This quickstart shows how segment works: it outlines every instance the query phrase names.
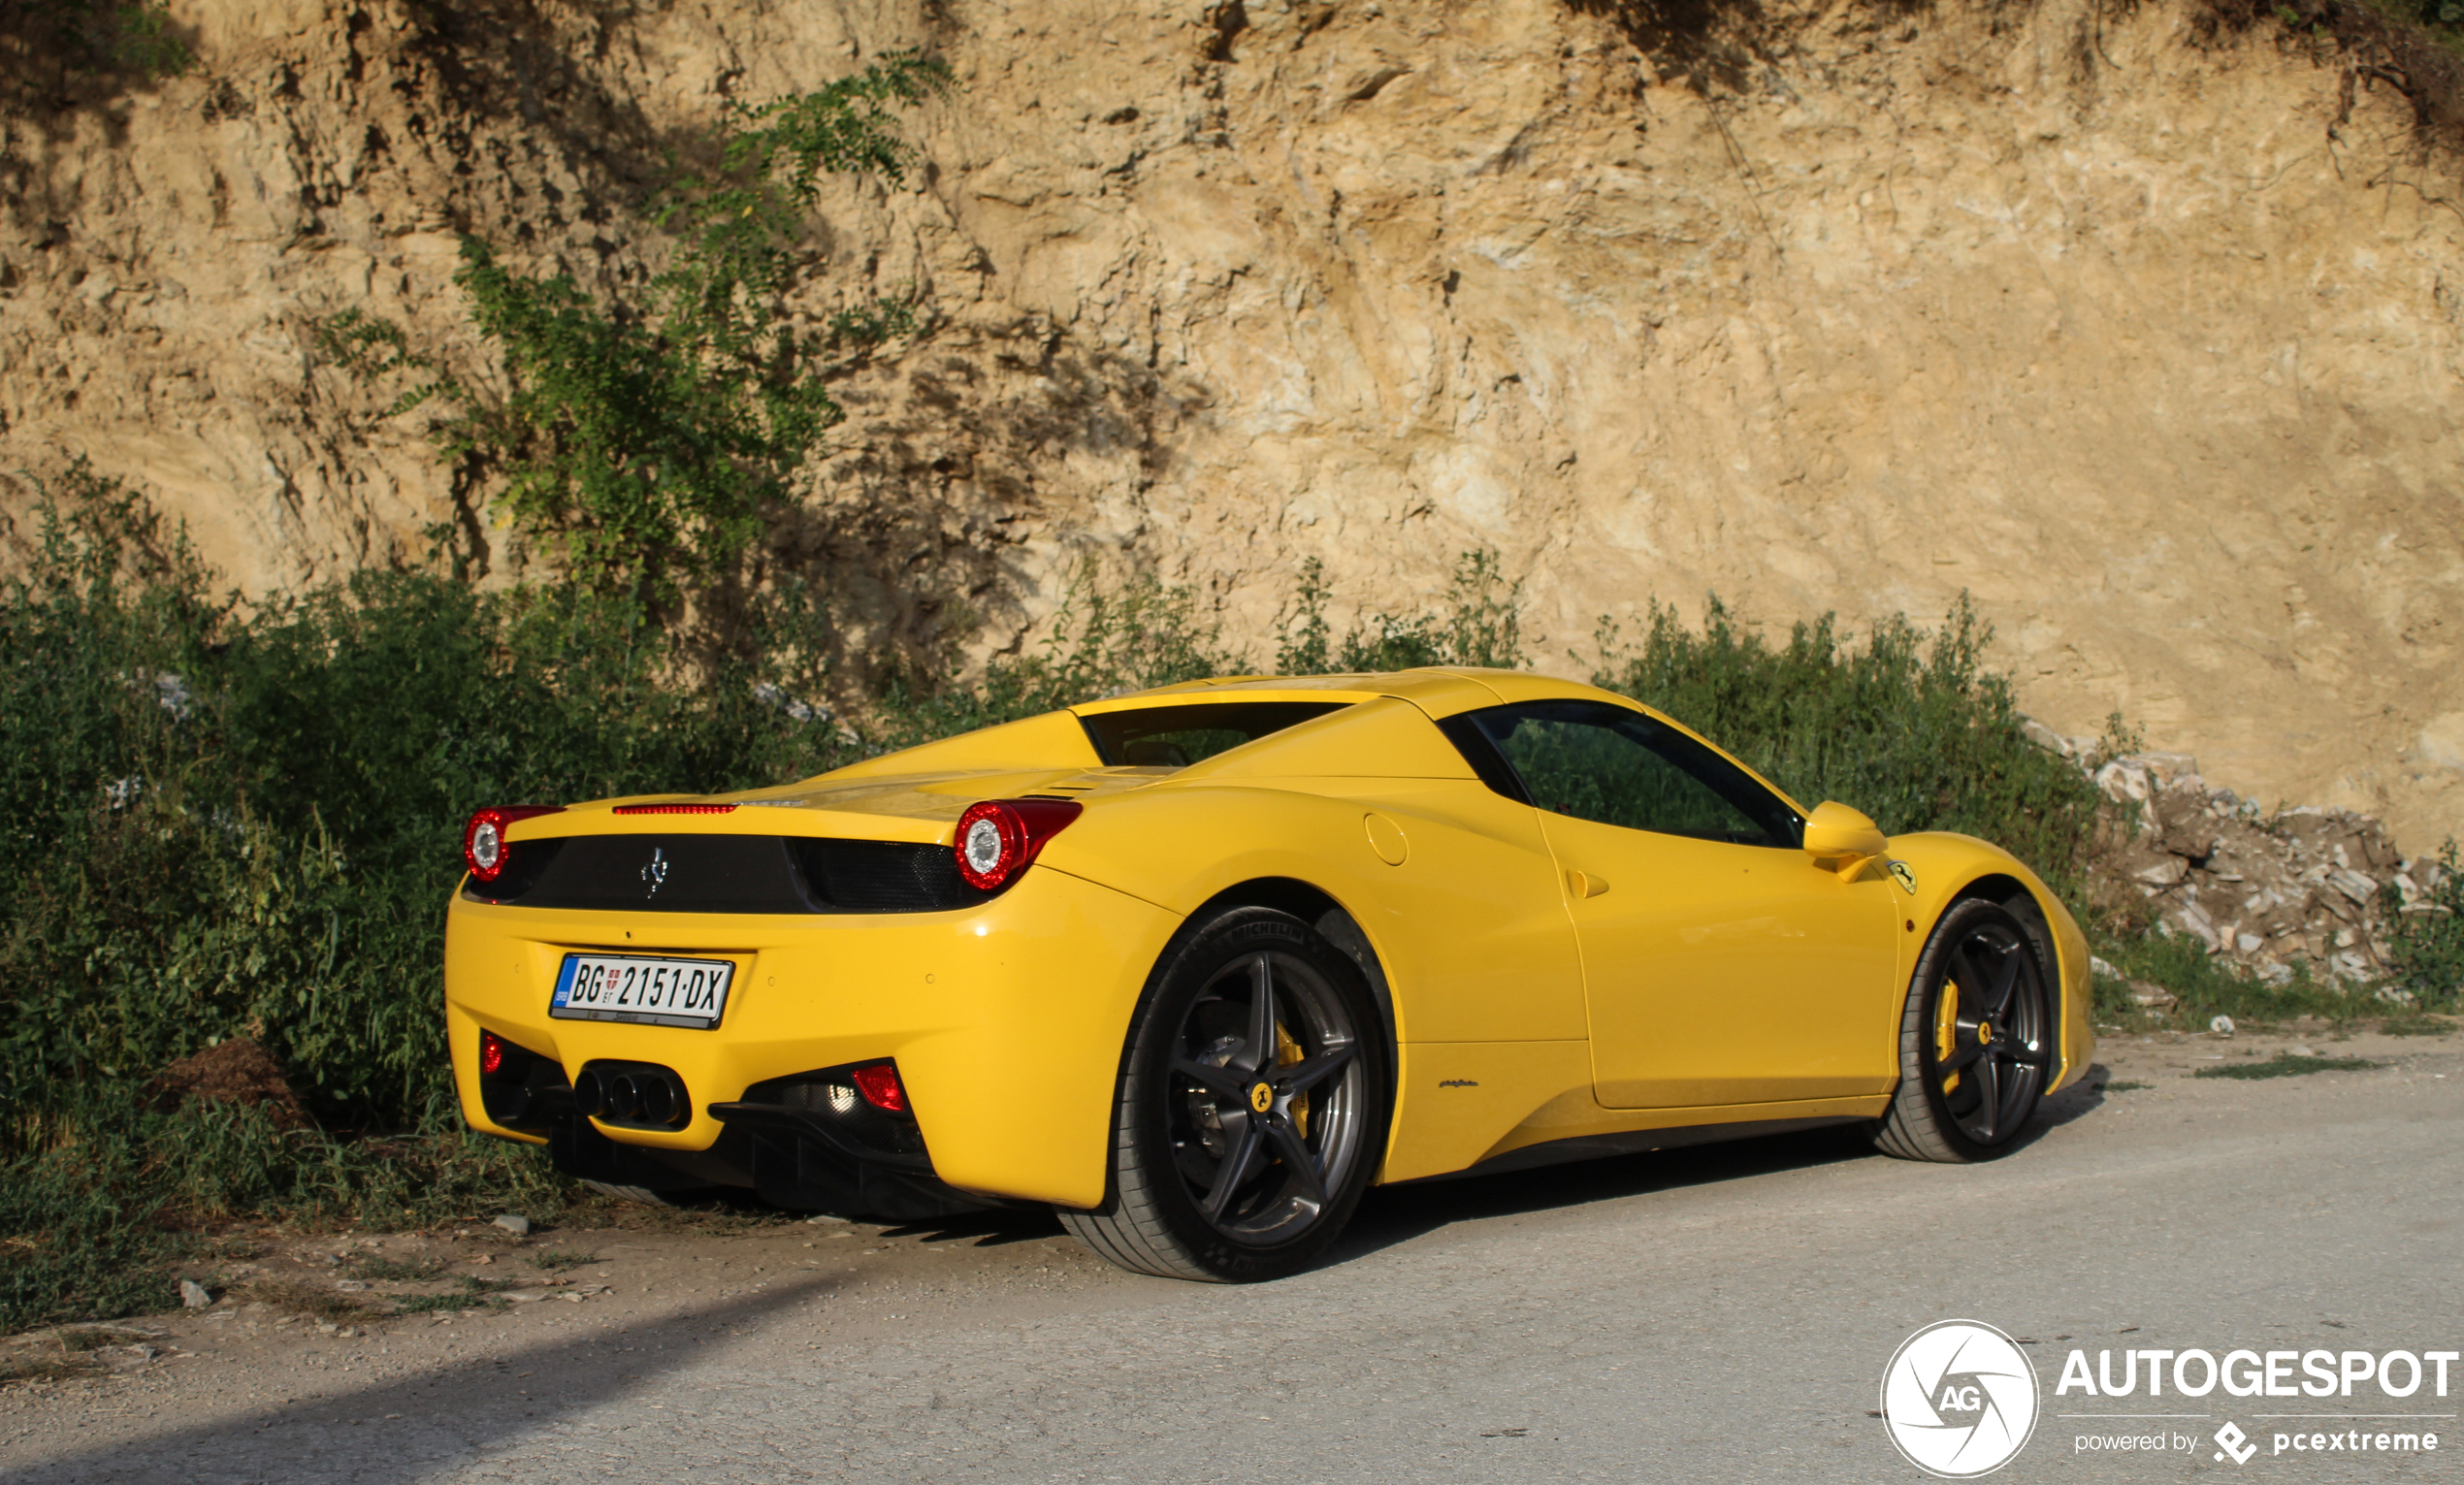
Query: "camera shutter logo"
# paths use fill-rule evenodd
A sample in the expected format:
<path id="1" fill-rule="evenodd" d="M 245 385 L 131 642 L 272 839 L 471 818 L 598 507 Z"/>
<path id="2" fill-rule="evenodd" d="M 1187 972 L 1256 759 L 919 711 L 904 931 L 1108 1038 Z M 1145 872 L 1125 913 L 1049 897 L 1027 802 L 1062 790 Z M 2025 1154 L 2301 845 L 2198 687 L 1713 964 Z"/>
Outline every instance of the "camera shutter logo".
<path id="1" fill-rule="evenodd" d="M 1887 1368 L 1882 1387 L 1882 1414 L 1893 1443 L 1914 1466 L 1942 1478 L 1964 1479 L 1990 1474 L 2017 1456 L 2029 1439 L 2039 1412 L 2039 1384 L 2030 1359 L 2011 1338 L 1994 1327 L 1971 1320 L 1945 1320 L 1917 1332 L 1901 1344 Z"/>

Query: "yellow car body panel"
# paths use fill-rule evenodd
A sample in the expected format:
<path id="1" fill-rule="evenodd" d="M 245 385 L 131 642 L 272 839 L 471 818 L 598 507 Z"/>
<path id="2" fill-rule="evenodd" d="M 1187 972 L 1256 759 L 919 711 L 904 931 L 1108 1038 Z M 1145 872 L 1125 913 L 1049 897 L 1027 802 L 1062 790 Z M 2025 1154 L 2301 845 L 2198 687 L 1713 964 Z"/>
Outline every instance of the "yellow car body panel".
<path id="1" fill-rule="evenodd" d="M 2032 873 L 1992 844 L 1938 832 L 1892 839 L 1888 855 L 1847 871 L 1781 848 L 1720 847 L 1550 815 L 1492 791 L 1434 723 L 1501 702 L 1577 697 L 1665 716 L 1589 686 L 1510 672 L 1444 669 L 1376 676 L 1221 679 L 1118 697 L 903 751 L 774 790 L 593 803 L 515 823 L 508 841 L 629 834 L 813 837 L 947 845 L 969 802 L 1030 795 L 1078 800 L 1085 809 L 1006 891 L 977 906 L 926 912 L 792 915 L 532 909 L 457 893 L 449 908 L 445 966 L 450 1045 L 467 1118 L 507 1139 L 536 1138 L 490 1120 L 473 1080 L 483 1028 L 573 1073 L 593 1058 L 659 1062 L 683 1078 L 695 1108 L 672 1132 L 595 1124 L 610 1139 L 646 1149 L 709 1150 L 722 1126 L 706 1110 L 767 1079 L 868 1059 L 895 1059 L 939 1179 L 969 1193 L 1089 1208 L 1104 1201 L 1117 1079 L 1142 991 L 1177 931 L 1216 898 L 1265 883 L 1301 884 L 1349 917 L 1382 983 L 1397 1081 L 1380 1180 L 1442 1177 L 1559 1141 L 1880 1115 L 1897 1077 L 1898 1019 L 1926 933 L 1961 892 L 1988 879 L 2018 883 L 2038 910 L 2059 971 L 2059 1066 L 2048 1088 L 2075 1081 L 2091 1057 L 2086 943 L 2071 916 Z M 740 966 L 722 1022 L 709 1030 L 552 1018 L 546 1008 L 565 954 L 584 951 L 728 957 Z M 1333 701 L 1344 707 L 1183 767 L 1106 767 L 1079 719 L 1164 704 Z M 617 814 L 615 806 L 668 801 L 733 803 L 726 814 Z M 1655 980 L 1695 985 L 1696 999 L 1671 998 Z"/>
<path id="2" fill-rule="evenodd" d="M 450 1034 L 458 1072 L 474 1066 L 482 1027 L 574 1070 L 596 1058 L 648 1060 L 673 1068 L 696 1094 L 692 1122 L 672 1133 L 599 1126 L 629 1145 L 690 1151 L 709 1148 L 721 1130 L 705 1108 L 767 1078 L 870 1058 L 895 1057 L 940 1178 L 964 1190 L 1088 1208 L 1101 1202 L 1119 1041 L 1150 966 L 1179 920 L 1147 903 L 1058 871 L 1037 870 L 986 907 L 965 913 L 845 915 L 818 933 L 808 920 L 784 916 L 550 912 L 455 901 L 449 920 L 446 955 Z M 729 957 L 744 965 L 717 1030 L 550 1018 L 546 1005 L 565 953 L 590 951 Z M 478 1129 L 522 1138 L 489 1119 L 467 1075 L 461 1084 L 464 1114 Z"/>

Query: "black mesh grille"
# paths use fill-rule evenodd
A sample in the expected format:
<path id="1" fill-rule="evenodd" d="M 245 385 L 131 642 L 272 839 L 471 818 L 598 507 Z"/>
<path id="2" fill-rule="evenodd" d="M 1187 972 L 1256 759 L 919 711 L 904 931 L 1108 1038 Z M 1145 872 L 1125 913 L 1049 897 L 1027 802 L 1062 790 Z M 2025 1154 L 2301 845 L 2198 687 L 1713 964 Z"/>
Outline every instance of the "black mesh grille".
<path id="1" fill-rule="evenodd" d="M 972 889 L 961 877 L 953 851 L 947 846 L 816 838 L 794 839 L 791 848 L 813 893 L 832 910 L 851 913 L 916 912 L 961 908 L 987 901 L 992 894 Z"/>
<path id="2" fill-rule="evenodd" d="M 464 894 L 471 900 L 536 907 L 606 911 L 790 914 L 862 914 L 940 911 L 975 906 L 992 896 L 966 887 L 949 847 L 907 843 L 725 834 L 629 834 L 579 836 L 516 844 L 504 874 L 492 886 L 470 882 Z"/>

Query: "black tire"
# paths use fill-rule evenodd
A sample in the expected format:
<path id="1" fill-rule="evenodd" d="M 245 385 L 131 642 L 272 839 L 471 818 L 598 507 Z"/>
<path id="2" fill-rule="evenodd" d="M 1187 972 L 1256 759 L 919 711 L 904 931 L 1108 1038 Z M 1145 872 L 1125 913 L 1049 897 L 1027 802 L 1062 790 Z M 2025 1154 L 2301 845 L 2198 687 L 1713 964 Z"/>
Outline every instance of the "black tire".
<path id="1" fill-rule="evenodd" d="M 1899 1038 L 1901 1080 L 1875 1139 L 1882 1151 L 1901 1158 L 1950 1163 L 1985 1160 L 2004 1152 L 2025 1129 L 2044 1092 L 2052 1059 L 2050 980 L 2030 934 L 2011 912 L 1984 898 L 1956 902 L 1936 923 L 1912 978 Z"/>
<path id="2" fill-rule="evenodd" d="M 1288 1275 L 1318 1258 L 1347 1223 L 1384 1149 L 1389 1105 L 1389 1050 L 1374 1001 L 1357 963 L 1302 920 L 1270 908 L 1228 909 L 1183 940 L 1163 964 L 1127 1041 L 1116 1105 L 1107 1202 L 1094 1211 L 1059 1210 L 1063 1226 L 1099 1255 L 1132 1272 L 1203 1281 L 1252 1282 Z"/>

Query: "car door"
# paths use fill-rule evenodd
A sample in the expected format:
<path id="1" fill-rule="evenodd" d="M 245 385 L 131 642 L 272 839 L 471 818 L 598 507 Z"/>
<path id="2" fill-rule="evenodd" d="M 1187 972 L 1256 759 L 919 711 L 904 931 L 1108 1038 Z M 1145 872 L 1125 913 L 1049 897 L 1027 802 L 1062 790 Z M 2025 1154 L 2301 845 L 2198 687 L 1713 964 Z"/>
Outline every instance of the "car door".
<path id="1" fill-rule="evenodd" d="M 1541 812 L 1544 834 L 1564 877 L 1582 959 L 1598 1099 L 1610 1108 L 1658 1108 L 1733 1105 L 1876 1093 L 1888 1088 L 1893 1071 L 1890 1003 L 1896 970 L 1895 909 L 1882 872 L 1846 882 L 1801 851 L 1802 823 L 1791 807 L 1709 747 L 1646 714 L 1600 701 L 1522 702 L 1471 716 Z"/>

